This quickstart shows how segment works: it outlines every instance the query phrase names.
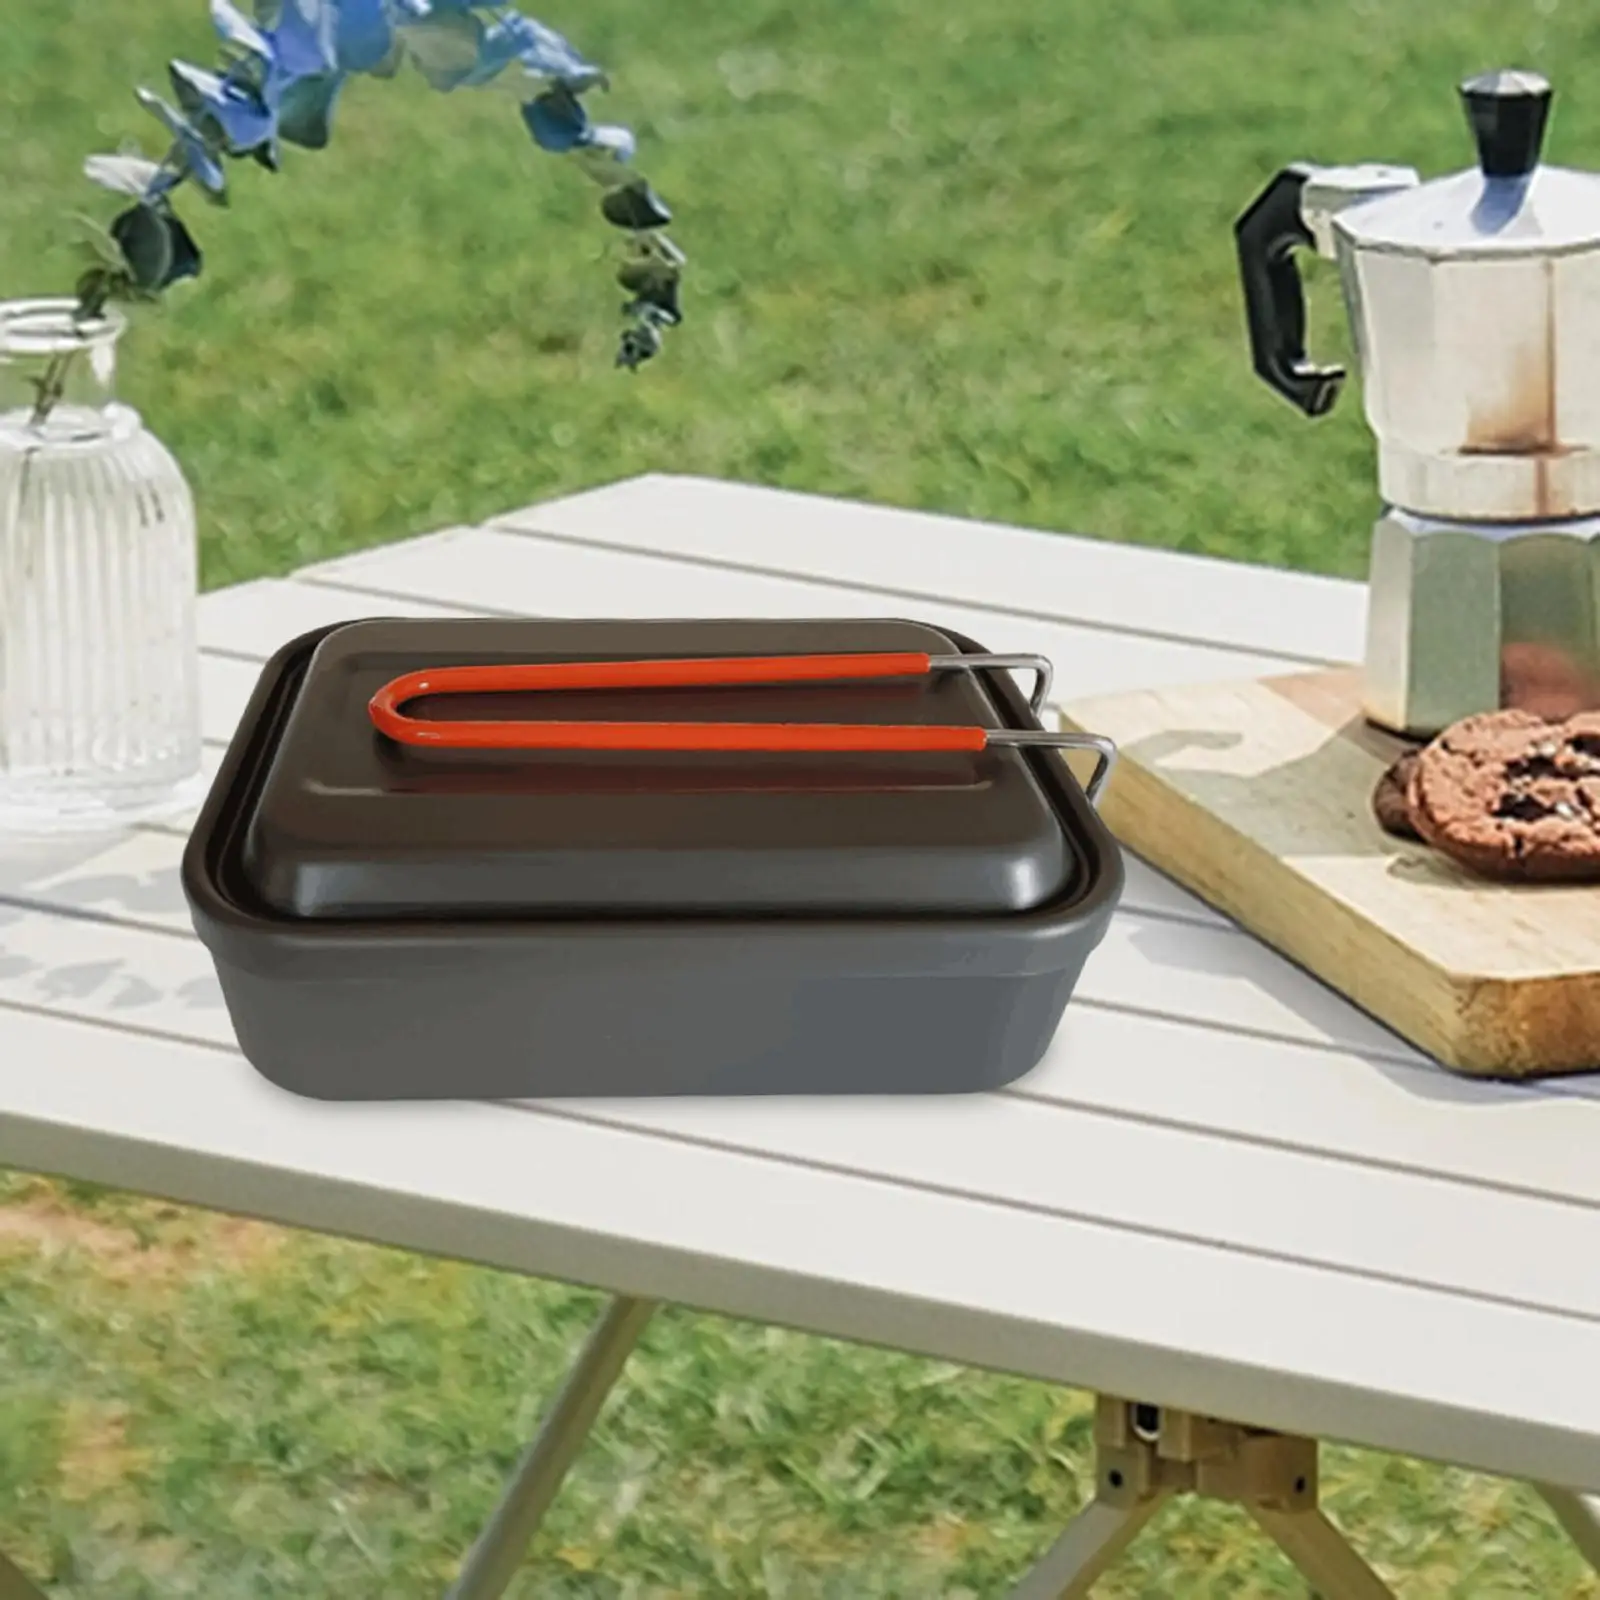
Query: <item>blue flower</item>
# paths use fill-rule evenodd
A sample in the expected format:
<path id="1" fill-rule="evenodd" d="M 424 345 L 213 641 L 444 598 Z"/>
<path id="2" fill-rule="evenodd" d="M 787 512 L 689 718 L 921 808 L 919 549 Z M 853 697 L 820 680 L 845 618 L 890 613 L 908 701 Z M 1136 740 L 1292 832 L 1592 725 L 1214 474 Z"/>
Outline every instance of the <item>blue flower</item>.
<path id="1" fill-rule="evenodd" d="M 225 44 L 238 52 L 264 61 L 270 58 L 271 47 L 259 28 L 239 11 L 229 0 L 211 0 L 211 15 L 214 26 Z"/>
<path id="2" fill-rule="evenodd" d="M 344 74 L 335 72 L 312 77 L 300 78 L 281 87 L 278 93 L 277 118 L 279 135 L 289 142 L 308 149 L 324 149 L 330 141 L 333 111 L 345 80 Z"/>
<path id="3" fill-rule="evenodd" d="M 273 142 L 276 119 L 255 88 L 180 61 L 169 63 L 169 77 L 185 116 L 206 136 L 208 143 L 236 156 L 248 155 Z"/>
<path id="4" fill-rule="evenodd" d="M 508 67 L 521 58 L 528 45 L 527 29 L 530 25 L 527 18 L 512 13 L 484 28 L 473 67 L 461 81 L 463 87 L 481 87 L 490 82 Z"/>
<path id="5" fill-rule="evenodd" d="M 548 27 L 513 10 L 501 10 L 487 26 L 477 14 L 473 0 L 391 0 L 398 14 L 397 29 L 427 80 L 438 90 L 486 86 L 515 64 L 522 65 L 516 92 L 526 93 L 529 79 L 581 93 L 606 81 L 602 71 L 579 55 L 563 37 Z"/>
<path id="6" fill-rule="evenodd" d="M 273 25 L 256 30 L 257 42 L 249 48 L 255 58 L 260 101 L 274 119 L 276 136 L 304 148 L 323 149 L 330 141 L 332 114 L 346 74 L 341 65 L 341 13 L 325 0 L 279 0 Z M 370 33 L 370 18 L 352 9 L 352 22 L 342 41 L 350 59 L 369 60 L 377 46 Z"/>
<path id="7" fill-rule="evenodd" d="M 173 137 L 174 145 L 167 162 L 183 176 L 192 176 L 214 201 L 226 203 L 226 179 L 222 166 L 200 130 L 186 117 L 150 91 L 141 88 L 135 92 L 141 104 L 161 121 Z"/>
<path id="8" fill-rule="evenodd" d="M 436 8 L 397 24 L 397 32 L 425 80 L 436 90 L 447 92 L 463 85 L 483 70 L 486 30 L 481 20 L 470 12 Z"/>
<path id="9" fill-rule="evenodd" d="M 336 64 L 339 70 L 348 73 L 378 73 L 396 66 L 397 35 L 384 0 L 333 0 L 336 17 L 333 39 Z"/>
<path id="10" fill-rule="evenodd" d="M 230 0 L 211 0 L 211 18 L 224 46 L 225 68 L 220 79 L 227 88 L 254 101 L 272 121 L 271 131 L 249 151 L 260 164 L 273 171 L 278 170 L 279 160 L 274 100 L 267 94 L 267 76 L 273 53 L 270 41 L 257 24 L 244 16 Z"/>
<path id="11" fill-rule="evenodd" d="M 544 24 L 515 12 L 509 12 L 497 27 L 505 30 L 508 39 L 516 42 L 516 57 L 530 75 L 542 78 L 578 93 L 606 84 L 605 75 L 600 69 L 579 55 L 565 38 Z"/>
<path id="12" fill-rule="evenodd" d="M 268 80 L 281 88 L 302 79 L 319 77 L 337 71 L 339 66 L 336 39 L 338 13 L 324 0 L 280 0 L 274 27 L 263 31 L 270 50 Z"/>
<path id="13" fill-rule="evenodd" d="M 593 131 L 588 115 L 581 102 L 570 90 L 557 86 L 523 105 L 522 118 L 534 140 L 543 149 L 559 154 L 571 151 L 590 142 Z"/>

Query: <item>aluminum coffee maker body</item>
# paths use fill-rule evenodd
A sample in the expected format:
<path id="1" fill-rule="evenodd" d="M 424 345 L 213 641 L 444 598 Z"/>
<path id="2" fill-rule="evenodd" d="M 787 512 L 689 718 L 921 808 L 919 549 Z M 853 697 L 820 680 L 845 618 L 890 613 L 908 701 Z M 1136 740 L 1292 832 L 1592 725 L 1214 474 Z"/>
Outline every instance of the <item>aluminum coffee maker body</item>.
<path id="1" fill-rule="evenodd" d="M 1600 705 L 1600 176 L 1539 163 L 1551 97 L 1548 82 L 1528 72 L 1496 72 L 1471 80 L 1461 90 L 1478 147 L 1477 167 L 1427 183 L 1404 167 L 1291 165 L 1278 174 L 1235 226 L 1255 368 L 1263 379 L 1311 418 L 1327 414 L 1341 389 L 1344 369 L 1311 361 L 1305 350 L 1305 305 L 1294 250 L 1303 246 L 1337 263 L 1370 426 L 1376 438 L 1381 513 L 1372 532 L 1364 686 L 1365 712 L 1374 723 L 1412 737 L 1428 737 L 1462 717 L 1513 705 L 1555 717 Z"/>

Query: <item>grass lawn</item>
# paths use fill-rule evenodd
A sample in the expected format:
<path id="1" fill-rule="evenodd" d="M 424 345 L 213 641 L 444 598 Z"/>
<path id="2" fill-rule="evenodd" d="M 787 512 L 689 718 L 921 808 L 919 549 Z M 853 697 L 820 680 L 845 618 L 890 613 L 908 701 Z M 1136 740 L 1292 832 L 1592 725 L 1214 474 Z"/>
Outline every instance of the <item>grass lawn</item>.
<path id="1" fill-rule="evenodd" d="M 1372 453 L 1354 387 L 1334 417 L 1312 426 L 1249 375 L 1233 269 L 1231 219 L 1282 161 L 1396 159 L 1437 173 L 1471 160 L 1453 83 L 1490 64 L 1541 66 L 1558 82 L 1550 155 L 1575 166 L 1600 165 L 1600 12 L 1560 0 L 1076 0 L 673 1 L 563 0 L 538 12 L 614 71 L 613 112 L 633 124 L 691 262 L 685 326 L 637 380 L 610 370 L 617 302 L 591 188 L 531 147 L 503 98 L 435 97 L 417 81 L 355 84 L 327 153 L 291 152 L 283 176 L 239 168 L 230 211 L 187 205 L 209 272 L 126 343 L 122 388 L 187 467 L 202 511 L 205 583 L 214 586 L 654 468 L 732 477 L 1340 573 L 1360 573 L 1372 507 Z M 440 1593 L 595 1305 L 578 1291 L 0 1174 L 0 1541 L 69 1600 L 183 1596 L 406 1600 Z M 521 1597 L 989 1598 L 1047 1544 L 1084 1493 L 1086 1396 L 677 1312 L 655 1324 L 514 1593 Z M 6 0 L 0 31 L 0 297 L 61 290 L 73 281 L 65 215 L 101 201 L 75 174 L 82 155 L 151 134 L 130 90 L 160 83 L 167 56 L 211 54 L 204 0 Z M 1522 1488 L 1369 1454 L 1328 1452 L 1330 1510 L 1409 1597 L 1598 1597 L 1600 1588 Z M 1171 1512 L 1102 1586 L 1107 1600 L 1299 1595 L 1285 1568 L 1233 1515 L 1185 1506 Z M 1347 352 L 1331 272 L 1314 273 L 1313 330 L 1323 352 Z"/>

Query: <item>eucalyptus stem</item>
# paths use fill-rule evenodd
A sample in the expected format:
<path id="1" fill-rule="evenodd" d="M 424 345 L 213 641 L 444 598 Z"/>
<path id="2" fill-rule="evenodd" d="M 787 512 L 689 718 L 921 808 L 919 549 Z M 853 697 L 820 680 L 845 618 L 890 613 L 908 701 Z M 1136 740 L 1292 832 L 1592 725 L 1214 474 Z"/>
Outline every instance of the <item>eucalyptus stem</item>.
<path id="1" fill-rule="evenodd" d="M 30 419 L 30 427 L 37 428 L 42 425 L 65 394 L 67 380 L 73 363 L 81 352 L 74 350 L 53 356 L 43 375 L 36 383 L 36 400 Z"/>
<path id="2" fill-rule="evenodd" d="M 144 87 L 135 96 L 169 135 L 169 151 L 159 163 L 132 152 L 88 157 L 84 175 L 131 201 L 105 231 L 94 225 L 93 244 L 115 298 L 146 302 L 202 272 L 201 248 L 172 207 L 173 196 L 190 183 L 216 206 L 229 203 L 228 161 L 250 159 L 272 172 L 280 171 L 282 144 L 320 150 L 329 143 L 341 89 L 352 76 L 393 77 L 407 59 L 437 92 L 510 81 L 525 130 L 541 150 L 570 157 L 602 190 L 601 215 L 630 239 L 630 254 L 614 278 L 629 293 L 615 364 L 633 371 L 660 352 L 664 332 L 681 324 L 680 281 L 686 260 L 662 231 L 673 219 L 670 210 L 632 163 L 636 142 L 629 128 L 592 121 L 583 98 L 592 90 L 609 88 L 608 76 L 553 29 L 495 0 L 208 0 L 223 50 L 217 71 L 180 59 L 166 65 L 176 105 Z M 58 400 L 65 372 L 52 369 L 35 414 L 41 419 Z"/>
<path id="3" fill-rule="evenodd" d="M 64 397 L 73 366 L 82 354 L 81 349 L 73 349 L 53 355 L 42 376 L 35 383 L 36 398 L 29 425 L 36 429 L 41 426 Z M 78 300 L 73 315 L 75 326 L 102 316 L 112 292 L 112 281 L 107 273 L 92 269 L 79 281 Z"/>

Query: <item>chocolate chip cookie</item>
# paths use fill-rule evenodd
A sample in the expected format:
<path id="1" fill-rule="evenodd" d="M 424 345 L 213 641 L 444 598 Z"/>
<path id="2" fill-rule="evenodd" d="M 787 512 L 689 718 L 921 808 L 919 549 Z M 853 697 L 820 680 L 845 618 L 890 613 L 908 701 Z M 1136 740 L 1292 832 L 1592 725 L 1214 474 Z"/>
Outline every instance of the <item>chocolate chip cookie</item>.
<path id="1" fill-rule="evenodd" d="M 1554 723 L 1526 711 L 1504 711 L 1468 718 L 1444 731 L 1417 755 L 1407 789 L 1409 819 L 1420 838 L 1467 869 L 1488 878 L 1511 881 L 1600 881 L 1600 713 L 1590 712 Z"/>
<path id="2" fill-rule="evenodd" d="M 1372 794 L 1372 811 L 1381 828 L 1394 837 L 1415 841 L 1420 837 L 1410 818 L 1409 784 L 1420 750 L 1408 750 L 1383 772 Z"/>

